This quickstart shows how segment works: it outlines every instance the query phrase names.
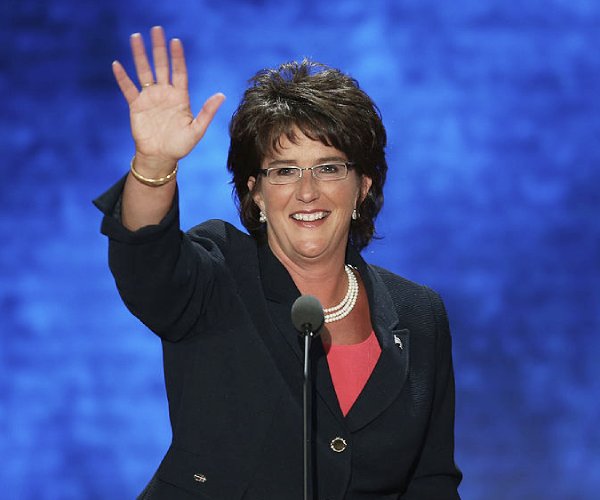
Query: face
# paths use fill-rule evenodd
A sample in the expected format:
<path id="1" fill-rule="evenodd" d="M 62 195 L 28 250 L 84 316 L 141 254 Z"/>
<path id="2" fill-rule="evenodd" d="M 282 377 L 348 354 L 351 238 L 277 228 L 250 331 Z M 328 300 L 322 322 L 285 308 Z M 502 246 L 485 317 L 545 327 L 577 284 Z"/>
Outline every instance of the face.
<path id="1" fill-rule="evenodd" d="M 253 195 L 254 201 L 267 217 L 267 230 L 268 242 L 272 250 L 282 261 L 291 260 L 292 262 L 313 261 L 317 259 L 344 258 L 349 233 L 352 211 L 360 205 L 371 185 L 371 178 L 358 175 L 352 168 L 344 180 L 325 181 L 314 179 L 310 171 L 304 171 L 301 179 L 294 183 L 285 185 L 273 185 L 263 176 L 258 182 L 253 176 L 248 179 L 248 186 Z M 335 148 L 310 139 L 296 129 L 296 142 L 292 142 L 284 135 L 280 141 L 281 147 L 263 159 L 262 168 L 294 165 L 301 167 L 309 167 L 331 161 L 348 161 L 346 155 Z"/>

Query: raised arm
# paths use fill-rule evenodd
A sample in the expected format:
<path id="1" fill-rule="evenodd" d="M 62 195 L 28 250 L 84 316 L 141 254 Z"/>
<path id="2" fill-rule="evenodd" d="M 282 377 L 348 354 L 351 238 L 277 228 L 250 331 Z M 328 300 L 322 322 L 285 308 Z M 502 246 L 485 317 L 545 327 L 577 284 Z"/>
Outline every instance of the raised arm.
<path id="1" fill-rule="evenodd" d="M 175 38 L 170 41 L 170 62 L 163 28 L 159 26 L 152 28 L 151 33 L 154 73 L 150 65 L 141 35 L 137 33 L 131 36 L 131 47 L 137 76 L 141 89 L 139 90 L 118 61 L 113 62 L 113 73 L 130 109 L 131 130 L 135 144 L 135 155 L 131 166 L 138 175 L 129 174 L 124 188 L 121 215 L 123 225 L 133 231 L 149 225 L 158 224 L 170 209 L 175 191 L 175 174 L 178 161 L 189 153 L 202 138 L 215 114 L 226 97 L 219 92 L 207 99 L 197 116 L 192 113 L 188 90 L 188 75 L 181 41 Z"/>

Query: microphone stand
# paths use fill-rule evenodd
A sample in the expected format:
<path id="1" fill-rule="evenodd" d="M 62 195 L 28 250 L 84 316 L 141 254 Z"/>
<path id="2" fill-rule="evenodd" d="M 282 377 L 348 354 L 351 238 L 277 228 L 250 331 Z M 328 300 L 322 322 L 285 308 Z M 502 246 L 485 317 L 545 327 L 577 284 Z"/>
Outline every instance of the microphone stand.
<path id="1" fill-rule="evenodd" d="M 311 459 L 312 455 L 312 386 L 310 364 L 310 351 L 312 338 L 317 335 L 324 322 L 324 313 L 322 305 L 313 295 L 302 295 L 292 304 L 291 315 L 292 323 L 301 336 L 304 336 L 304 373 L 303 398 L 304 464 L 304 500 L 314 500 L 313 492 L 312 469 Z"/>
<path id="2" fill-rule="evenodd" d="M 315 334 L 312 330 L 312 326 L 308 323 L 303 325 L 304 329 L 302 334 L 304 337 L 304 375 L 303 394 L 304 444 L 303 448 L 304 454 L 304 500 L 313 500 L 312 487 L 312 428 L 312 385 L 310 365 L 310 352 L 312 339 Z"/>

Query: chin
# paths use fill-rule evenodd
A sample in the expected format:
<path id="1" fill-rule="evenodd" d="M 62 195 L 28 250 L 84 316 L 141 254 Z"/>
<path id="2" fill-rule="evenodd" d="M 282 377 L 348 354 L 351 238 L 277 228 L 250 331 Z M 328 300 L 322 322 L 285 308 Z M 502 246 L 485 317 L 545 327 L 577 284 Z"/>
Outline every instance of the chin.
<path id="1" fill-rule="evenodd" d="M 326 242 L 320 241 L 321 242 L 312 241 L 310 242 L 304 242 L 294 245 L 294 249 L 297 254 L 305 258 L 312 259 L 316 258 L 327 252 L 328 246 Z"/>

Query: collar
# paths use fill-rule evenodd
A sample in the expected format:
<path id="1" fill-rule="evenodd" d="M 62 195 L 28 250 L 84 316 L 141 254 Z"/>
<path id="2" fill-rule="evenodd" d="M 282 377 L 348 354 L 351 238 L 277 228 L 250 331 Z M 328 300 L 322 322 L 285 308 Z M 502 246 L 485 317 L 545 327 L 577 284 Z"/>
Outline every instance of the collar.
<path id="1" fill-rule="evenodd" d="M 288 272 L 283 265 L 271 250 L 267 242 L 259 244 L 258 251 L 258 256 L 262 283 L 266 299 L 282 304 L 287 304 L 291 305 L 300 295 L 299 291 Z"/>

